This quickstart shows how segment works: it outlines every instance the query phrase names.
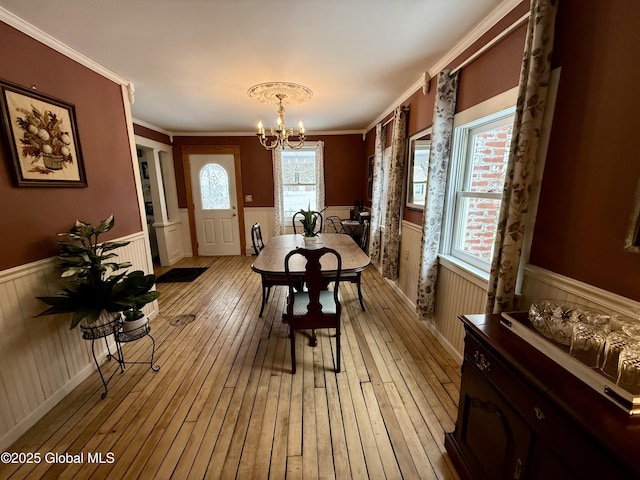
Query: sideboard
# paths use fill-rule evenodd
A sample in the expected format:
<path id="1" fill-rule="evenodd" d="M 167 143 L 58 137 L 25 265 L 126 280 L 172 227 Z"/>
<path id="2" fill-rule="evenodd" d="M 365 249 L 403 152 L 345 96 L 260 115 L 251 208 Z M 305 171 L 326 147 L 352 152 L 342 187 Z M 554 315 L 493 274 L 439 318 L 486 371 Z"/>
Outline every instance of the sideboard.
<path id="1" fill-rule="evenodd" d="M 454 432 L 445 434 L 445 447 L 461 477 L 468 480 L 529 479 L 640 479 L 640 416 L 632 416 L 611 402 L 500 323 L 500 315 L 465 315 L 459 317 L 465 328 L 465 344 L 458 416 Z"/>

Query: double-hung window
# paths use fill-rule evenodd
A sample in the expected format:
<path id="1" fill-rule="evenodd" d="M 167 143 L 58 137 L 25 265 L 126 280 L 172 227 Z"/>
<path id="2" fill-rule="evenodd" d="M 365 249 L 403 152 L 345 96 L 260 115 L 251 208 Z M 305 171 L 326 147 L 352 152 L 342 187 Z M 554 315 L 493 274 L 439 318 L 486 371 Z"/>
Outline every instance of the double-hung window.
<path id="1" fill-rule="evenodd" d="M 313 147 L 308 149 L 294 150 L 285 149 L 281 153 L 284 218 L 290 218 L 297 212 L 302 209 L 318 210 L 317 197 L 318 182 L 316 176 L 316 152 Z"/>
<path id="2" fill-rule="evenodd" d="M 514 108 L 510 108 L 456 127 L 454 131 L 454 148 L 449 203 L 451 224 L 449 253 L 454 257 L 485 272 L 489 271 L 502 195 L 513 127 Z"/>

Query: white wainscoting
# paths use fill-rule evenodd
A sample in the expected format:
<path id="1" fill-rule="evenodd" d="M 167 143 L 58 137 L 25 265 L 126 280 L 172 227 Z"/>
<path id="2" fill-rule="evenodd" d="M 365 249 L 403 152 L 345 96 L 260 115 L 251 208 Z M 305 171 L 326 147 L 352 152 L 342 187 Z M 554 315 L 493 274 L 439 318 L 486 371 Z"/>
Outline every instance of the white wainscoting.
<path id="1" fill-rule="evenodd" d="M 420 253 L 422 232 L 420 226 L 414 224 L 403 220 L 402 225 L 402 233 L 400 245 L 400 261 L 398 271 L 398 278 L 397 282 L 400 289 L 415 307 L 417 300 L 417 286 L 419 275 Z"/>
<path id="2" fill-rule="evenodd" d="M 65 315 L 33 317 L 44 309 L 46 305 L 34 297 L 52 295 L 59 291 L 59 273 L 56 268 L 56 260 L 51 258 L 16 267 L 0 272 L 0 406 L 0 448 L 5 449 L 38 420 L 86 377 L 93 374 L 95 366 L 91 352 L 91 343 L 82 339 L 80 329 L 69 330 L 69 317 Z M 132 262 L 131 270 L 138 269 L 152 274 L 153 269 L 149 262 L 150 256 L 146 249 L 144 233 L 140 232 L 120 239 L 131 243 L 117 251 L 121 261 Z M 145 312 L 152 317 L 157 313 L 157 301 L 145 306 Z M 106 351 L 103 342 L 96 342 L 96 350 L 102 359 Z M 100 395 L 102 386 L 96 373 L 96 396 Z"/>
<path id="3" fill-rule="evenodd" d="M 165 224 L 159 223 L 154 223 L 150 228 L 155 228 L 161 265 L 166 266 L 172 265 L 181 259 L 186 256 L 184 250 L 182 241 L 183 237 L 183 229 L 180 221 L 172 222 L 170 221 Z"/>
<path id="4" fill-rule="evenodd" d="M 188 209 L 183 208 L 178 210 L 180 221 L 180 230 L 181 240 L 183 251 L 184 257 L 193 257 L 194 255 L 192 248 L 191 236 Z"/>
<path id="5" fill-rule="evenodd" d="M 588 306 L 606 312 L 640 318 L 640 302 L 635 301 L 610 292 L 567 277 L 532 265 L 526 265 L 523 286 L 523 297 L 519 303 L 523 310 L 527 310 L 533 301 L 544 299 L 556 299 Z"/>

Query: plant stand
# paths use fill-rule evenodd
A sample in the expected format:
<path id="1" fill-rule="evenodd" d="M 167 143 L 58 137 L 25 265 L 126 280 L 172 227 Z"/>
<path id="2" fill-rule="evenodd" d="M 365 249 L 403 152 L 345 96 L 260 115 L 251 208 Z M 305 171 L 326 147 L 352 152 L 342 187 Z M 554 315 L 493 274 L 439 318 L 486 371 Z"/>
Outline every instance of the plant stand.
<path id="1" fill-rule="evenodd" d="M 114 319 L 101 325 L 88 327 L 82 326 L 83 338 L 92 342 L 92 354 L 105 391 L 101 395 L 102 399 L 106 398 L 108 390 L 108 384 L 118 370 L 123 373 L 126 364 L 149 364 L 152 371 L 159 371 L 160 365 L 154 365 L 155 345 L 155 341 L 149 332 L 151 327 L 148 323 L 136 329 L 125 332 L 122 329 L 123 320 L 119 317 L 115 317 Z M 133 361 L 125 361 L 122 348 L 122 344 L 139 340 L 147 335 L 151 339 L 152 347 L 151 358 L 149 362 Z M 105 343 L 107 350 L 107 359 L 115 358 L 119 367 L 115 369 L 108 378 L 105 378 L 95 352 L 95 341 L 104 338 Z M 115 355 L 111 353 L 107 338 L 110 335 L 114 335 L 116 347 Z"/>
<path id="2" fill-rule="evenodd" d="M 95 352 L 95 341 L 103 338 L 107 349 L 107 359 L 110 360 L 113 358 L 107 339 L 108 336 L 113 334 L 120 328 L 121 320 L 119 317 L 114 317 L 112 320 L 103 324 L 95 326 L 81 326 L 82 332 L 82 339 L 91 340 L 91 345 L 92 355 L 102 382 L 104 387 L 104 391 L 101 396 L 102 399 L 106 398 L 107 392 L 107 385 L 117 370 L 116 368 L 106 380 L 103 374 Z M 117 356 L 118 354 L 117 360 L 121 371 L 123 371 L 123 367 L 121 364 L 121 360 L 118 343 L 116 341 Z"/>
<path id="3" fill-rule="evenodd" d="M 151 370 L 156 372 L 160 370 L 160 365 L 154 365 L 155 345 L 155 340 L 149 333 L 151 328 L 149 322 L 139 327 L 128 331 L 122 330 L 122 324 L 115 332 L 114 331 L 120 366 L 123 372 L 126 364 L 149 364 Z M 150 338 L 152 344 L 152 348 L 150 361 L 125 361 L 122 349 L 122 344 L 139 340 L 145 336 Z"/>

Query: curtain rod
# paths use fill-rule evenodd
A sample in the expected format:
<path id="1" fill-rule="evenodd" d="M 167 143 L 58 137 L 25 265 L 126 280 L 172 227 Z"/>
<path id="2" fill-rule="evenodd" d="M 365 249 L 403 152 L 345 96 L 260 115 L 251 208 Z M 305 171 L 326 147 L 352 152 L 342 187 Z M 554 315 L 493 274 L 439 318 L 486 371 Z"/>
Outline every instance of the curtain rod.
<path id="1" fill-rule="evenodd" d="M 472 62 L 494 45 L 517 28 L 529 18 L 531 12 L 528 12 L 521 17 L 512 24 L 491 40 L 482 47 L 450 72 L 451 75 L 460 70 Z"/>
<path id="2" fill-rule="evenodd" d="M 395 115 L 392 115 L 387 121 L 382 124 L 383 127 L 387 126 L 390 123 L 395 119 Z M 402 106 L 403 110 L 408 111 L 409 109 L 410 108 L 406 106 Z M 395 109 L 394 110 L 395 112 Z"/>

